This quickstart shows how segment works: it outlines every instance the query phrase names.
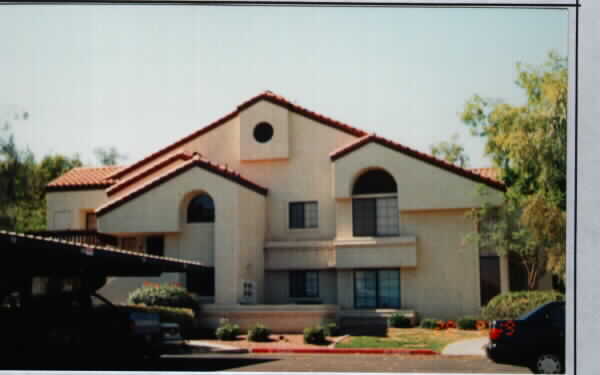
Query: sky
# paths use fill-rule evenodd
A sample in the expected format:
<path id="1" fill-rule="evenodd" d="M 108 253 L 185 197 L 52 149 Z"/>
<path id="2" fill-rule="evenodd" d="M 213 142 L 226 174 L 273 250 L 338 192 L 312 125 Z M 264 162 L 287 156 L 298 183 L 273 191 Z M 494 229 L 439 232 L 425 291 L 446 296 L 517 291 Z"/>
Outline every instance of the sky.
<path id="1" fill-rule="evenodd" d="M 568 49 L 568 16 L 566 10 L 544 9 L 275 7 L 162 5 L 0 5 L 0 125 L 8 123 L 18 145 L 31 150 L 38 160 L 51 153 L 79 154 L 86 165 L 98 164 L 93 149 L 113 146 L 128 157 L 121 164 L 130 164 L 233 111 L 238 104 L 265 90 L 271 90 L 304 107 L 427 153 L 431 145 L 458 135 L 473 168 L 491 166 L 491 160 L 484 155 L 484 140 L 471 135 L 459 116 L 467 100 L 475 94 L 519 105 L 527 101 L 521 89 L 515 85 L 517 62 L 534 65 L 543 63 L 551 49 L 566 57 Z M 14 113 L 28 111 L 28 119 L 15 119 Z"/>

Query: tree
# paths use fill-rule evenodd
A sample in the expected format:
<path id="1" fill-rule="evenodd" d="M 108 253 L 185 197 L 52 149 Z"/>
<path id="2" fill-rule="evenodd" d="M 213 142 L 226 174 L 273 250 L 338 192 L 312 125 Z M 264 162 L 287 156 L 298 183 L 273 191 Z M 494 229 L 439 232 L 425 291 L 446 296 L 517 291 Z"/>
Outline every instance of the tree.
<path id="1" fill-rule="evenodd" d="M 436 157 L 441 158 L 451 163 L 463 168 L 467 167 L 469 161 L 469 157 L 465 154 L 464 147 L 458 143 L 458 134 L 453 134 L 450 141 L 444 141 L 434 145 L 431 145 L 430 148 L 431 154 Z"/>
<path id="2" fill-rule="evenodd" d="M 112 165 L 116 165 L 119 160 L 126 160 L 127 158 L 126 154 L 122 154 L 113 146 L 107 148 L 101 148 L 101 147 L 94 149 L 94 152 L 99 161 L 101 165 L 107 166 Z"/>
<path id="3" fill-rule="evenodd" d="M 82 165 L 78 155 L 71 158 L 60 155 L 46 156 L 38 165 L 32 152 L 28 150 L 20 150 L 17 146 L 13 135 L 9 133 L 7 137 L 0 136 L 0 228 L 12 230 L 20 232 L 46 229 L 46 211 L 45 188 L 48 183 L 71 168 Z M 3 129 L 8 133 L 10 128 Z"/>
<path id="4" fill-rule="evenodd" d="M 489 240 L 487 245 L 496 247 L 501 252 L 510 252 L 518 255 L 527 271 L 529 288 L 535 286 L 538 275 L 546 269 L 564 280 L 565 272 L 566 202 L 566 140 L 567 106 L 567 60 L 554 52 L 550 52 L 547 61 L 540 67 L 517 64 L 517 85 L 525 91 L 528 99 L 525 105 L 517 106 L 475 95 L 466 103 L 462 118 L 463 122 L 471 128 L 472 134 L 486 138 L 486 154 L 491 156 L 501 171 L 501 177 L 507 187 L 504 206 L 500 208 L 500 214 L 492 214 L 493 210 L 483 208 L 476 215 L 481 222 L 496 221 L 496 225 L 486 228 L 492 232 L 484 235 Z M 534 254 L 539 264 L 535 265 L 532 259 Z"/>

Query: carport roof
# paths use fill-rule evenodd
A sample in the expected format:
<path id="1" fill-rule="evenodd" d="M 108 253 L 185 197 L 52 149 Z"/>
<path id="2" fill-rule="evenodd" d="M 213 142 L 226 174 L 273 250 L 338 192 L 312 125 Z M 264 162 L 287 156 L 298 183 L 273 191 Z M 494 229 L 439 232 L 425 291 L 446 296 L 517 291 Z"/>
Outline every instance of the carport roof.
<path id="1" fill-rule="evenodd" d="M 49 237 L 42 237 L 20 233 L 9 232 L 0 230 L 0 268 L 12 272 L 38 274 L 59 274 L 90 273 L 103 274 L 109 276 L 149 276 L 158 275 L 164 272 L 189 272 L 198 271 L 206 267 L 201 263 L 193 261 L 159 256 L 129 251 L 109 246 L 99 246 L 67 241 Z"/>

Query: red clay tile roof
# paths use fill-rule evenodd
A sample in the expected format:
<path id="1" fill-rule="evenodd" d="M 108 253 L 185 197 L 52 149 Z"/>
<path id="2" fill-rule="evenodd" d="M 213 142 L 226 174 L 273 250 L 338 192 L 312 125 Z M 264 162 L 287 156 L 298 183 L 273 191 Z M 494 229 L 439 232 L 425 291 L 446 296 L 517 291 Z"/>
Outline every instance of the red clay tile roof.
<path id="1" fill-rule="evenodd" d="M 95 210 L 97 215 L 101 216 L 110 211 L 135 198 L 194 167 L 198 167 L 221 176 L 229 180 L 239 184 L 261 195 L 267 195 L 269 190 L 245 178 L 235 171 L 226 166 L 214 163 L 206 159 L 195 153 L 192 158 L 177 166 L 167 171 L 163 174 L 153 179 L 122 196 L 106 203 Z"/>
<path id="2" fill-rule="evenodd" d="M 402 153 L 451 172 L 472 180 L 502 191 L 506 190 L 505 184 L 487 175 L 459 167 L 446 161 L 418 151 L 374 134 L 371 134 L 360 138 L 353 142 L 331 153 L 330 157 L 333 162 L 362 147 L 367 144 L 373 142 L 388 148 Z"/>
<path id="3" fill-rule="evenodd" d="M 121 166 L 107 166 L 105 167 L 95 167 L 91 168 L 87 167 L 82 167 L 74 168 L 50 182 L 46 187 L 46 191 L 50 192 L 55 191 L 83 190 L 94 189 L 103 189 L 115 183 L 115 180 L 107 177 L 124 168 Z"/>
<path id="4" fill-rule="evenodd" d="M 266 91 L 242 103 L 232 112 L 195 132 L 127 167 L 77 168 L 70 171 L 48 184 L 47 191 L 73 190 L 104 188 L 115 185 L 106 191 L 110 195 L 135 182 L 169 163 L 176 158 L 190 158 L 179 153 L 155 165 L 120 182 L 118 180 L 132 171 L 148 163 L 181 146 L 190 140 L 214 129 L 232 119 L 245 109 L 259 101 L 264 100 L 283 107 L 320 123 L 361 138 L 337 150 L 330 154 L 332 160 L 336 160 L 372 141 L 414 157 L 439 167 L 498 189 L 505 190 L 504 185 L 499 181 L 498 172 L 492 168 L 464 169 L 432 156 L 415 150 L 392 141 L 366 132 L 297 105 L 270 91 Z"/>
<path id="5" fill-rule="evenodd" d="M 134 174 L 116 183 L 110 187 L 106 191 L 108 196 L 110 196 L 142 179 L 166 166 L 178 160 L 186 161 L 190 159 L 195 155 L 189 152 L 182 150 L 159 162 L 144 170 L 139 173 Z"/>
<path id="6" fill-rule="evenodd" d="M 214 129 L 230 120 L 236 116 L 242 111 L 259 101 L 264 100 L 283 107 L 291 111 L 304 116 L 315 121 L 355 136 L 363 136 L 367 134 L 366 132 L 357 128 L 312 111 L 291 102 L 279 95 L 267 90 L 244 102 L 238 106 L 235 110 L 210 124 L 196 131 L 166 147 L 121 170 L 117 171 L 110 176 L 112 178 L 119 178 L 125 175 L 129 172 L 171 151 L 193 139 Z"/>
<path id="7" fill-rule="evenodd" d="M 484 177 L 501 182 L 500 177 L 500 172 L 499 168 L 487 167 L 489 168 L 476 168 L 468 169 L 471 171 Z"/>

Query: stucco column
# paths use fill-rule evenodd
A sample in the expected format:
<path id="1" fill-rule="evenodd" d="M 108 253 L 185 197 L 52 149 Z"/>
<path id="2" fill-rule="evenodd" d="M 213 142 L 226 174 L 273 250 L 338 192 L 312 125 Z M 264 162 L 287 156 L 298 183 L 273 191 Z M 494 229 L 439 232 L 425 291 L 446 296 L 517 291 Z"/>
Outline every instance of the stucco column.
<path id="1" fill-rule="evenodd" d="M 503 254 L 500 258 L 500 289 L 501 293 L 504 293 L 510 291 L 510 282 L 509 265 L 508 256 Z"/>

